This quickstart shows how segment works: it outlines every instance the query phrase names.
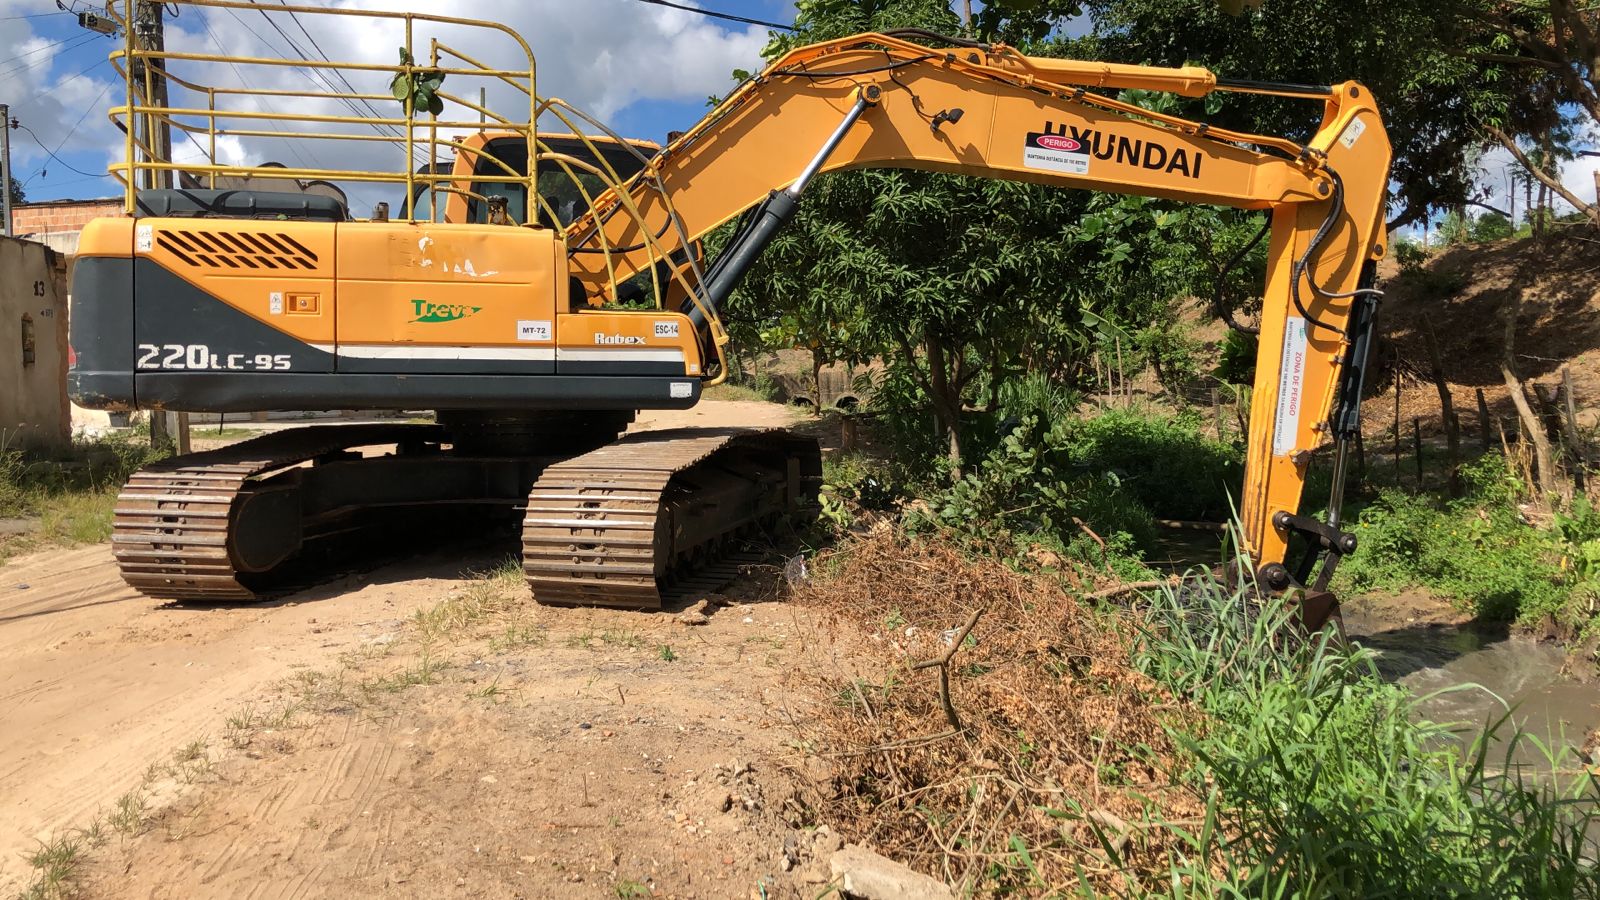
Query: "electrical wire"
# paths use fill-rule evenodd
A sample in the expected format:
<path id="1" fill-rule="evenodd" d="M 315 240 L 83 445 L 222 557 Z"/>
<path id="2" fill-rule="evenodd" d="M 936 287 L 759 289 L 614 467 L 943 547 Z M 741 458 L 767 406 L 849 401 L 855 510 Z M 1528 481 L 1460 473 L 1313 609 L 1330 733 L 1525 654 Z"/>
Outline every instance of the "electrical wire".
<path id="1" fill-rule="evenodd" d="M 44 13 L 26 14 L 0 17 L 0 21 L 6 21 L 43 18 L 55 15 L 73 14 L 66 10 L 54 10 Z"/>
<path id="2" fill-rule="evenodd" d="M 308 40 L 316 52 L 324 61 L 332 63 L 331 58 L 324 52 L 315 38 L 309 31 L 294 11 L 290 10 L 289 14 L 290 18 Z M 340 70 L 334 69 L 332 73 L 350 94 L 359 93 Z M 367 99 L 355 100 L 375 118 L 383 118 L 382 114 Z M 387 126 L 389 131 L 393 132 L 396 136 L 403 137 L 402 133 L 396 128 L 392 126 Z M 280 5 L 287 7 L 287 0 L 279 0 Z"/>
<path id="3" fill-rule="evenodd" d="M 200 20 L 201 24 L 220 54 L 227 58 L 227 51 L 211 26 L 207 16 L 201 15 Z M 287 142 L 289 151 L 304 168 L 311 168 L 312 164 L 299 150 L 295 142 L 291 140 Z M 241 87 L 247 86 L 250 82 L 230 57 L 228 64 L 238 79 Z M 229 8 L 227 11 L 248 31 L 265 45 L 264 40 Z M 260 99 L 261 106 L 269 112 L 276 112 L 264 97 Z M 268 126 L 275 131 L 284 133 L 280 125 L 275 121 L 269 121 Z"/>
<path id="4" fill-rule="evenodd" d="M 257 6 L 258 11 L 278 35 L 283 38 L 297 57 L 308 62 L 312 61 L 303 48 L 298 45 L 268 13 L 266 9 L 260 7 L 256 0 L 250 1 Z M 340 93 L 339 89 L 322 69 L 315 67 L 309 67 L 304 70 L 299 70 L 304 78 L 315 86 L 319 86 L 335 94 Z M 405 134 L 393 126 L 383 126 L 371 122 L 368 126 L 381 135 L 391 136 L 397 146 L 403 145 Z M 365 114 L 350 98 L 337 98 L 344 107 L 360 118 Z M 411 164 L 418 165 L 417 153 L 422 152 L 419 148 L 413 146 Z M 265 41 L 260 34 L 252 31 L 256 38 L 278 53 L 278 49 Z M 346 80 L 345 86 L 350 93 L 357 93 Z M 368 110 L 374 115 L 378 115 L 377 111 L 371 108 L 369 103 Z M 324 61 L 330 61 L 324 55 Z"/>
<path id="5" fill-rule="evenodd" d="M 93 178 L 111 177 L 108 173 L 97 175 L 78 169 L 59 157 L 27 126 L 19 122 L 17 127 L 27 132 L 34 142 L 52 158 L 66 168 L 78 174 Z"/>
<path id="6" fill-rule="evenodd" d="M 77 41 L 58 52 L 64 53 L 88 44 L 100 36 L 92 32 L 84 35 L 65 38 L 13 57 L 0 61 L 0 65 L 19 61 L 29 57 L 72 41 Z M 35 63 L 29 62 L 15 67 L 0 74 L 0 78 L 6 77 L 31 68 Z"/>
<path id="7" fill-rule="evenodd" d="M 52 158 L 60 151 L 86 119 L 90 112 L 94 111 L 101 100 L 113 85 L 108 82 L 97 97 L 87 105 L 77 121 L 52 151 L 47 151 Z M 47 173 L 45 165 L 41 165 L 27 180 Z"/>
<path id="8" fill-rule="evenodd" d="M 685 11 L 712 18 L 765 27 L 790 32 L 798 31 L 791 25 L 785 25 L 762 20 L 709 10 L 673 2 L 669 0 L 637 0 L 640 2 Z"/>

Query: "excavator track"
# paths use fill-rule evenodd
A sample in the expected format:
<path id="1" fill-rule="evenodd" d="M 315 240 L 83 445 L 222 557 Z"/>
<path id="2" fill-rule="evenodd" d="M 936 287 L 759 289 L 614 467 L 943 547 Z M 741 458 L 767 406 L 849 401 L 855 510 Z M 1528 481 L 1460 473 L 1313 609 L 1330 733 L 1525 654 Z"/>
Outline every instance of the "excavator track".
<path id="1" fill-rule="evenodd" d="M 314 460 L 361 446 L 439 441 L 442 432 L 436 426 L 401 424 L 306 427 L 276 432 L 216 450 L 205 451 L 154 463 L 135 472 L 116 499 L 112 547 L 125 582 L 148 596 L 185 601 L 248 601 L 262 598 L 267 575 L 276 563 L 285 535 L 238 534 L 247 506 L 259 505 L 268 522 L 294 527 L 297 538 L 304 524 L 298 516 L 270 509 L 283 491 L 263 479 Z"/>
<path id="2" fill-rule="evenodd" d="M 243 602 L 263 599 L 303 585 L 306 550 L 322 539 L 378 532 L 408 513 L 425 534 L 452 530 L 434 511 L 474 509 L 500 517 L 526 502 L 522 525 L 525 570 L 537 602 L 658 609 L 667 598 L 724 584 L 753 558 L 742 541 L 772 524 L 814 516 L 822 477 L 817 441 L 777 429 L 689 429 L 638 433 L 573 456 L 546 442 L 538 454 L 447 451 L 452 431 L 435 425 L 319 425 L 285 430 L 221 448 L 154 463 L 134 473 L 117 498 L 112 539 L 114 554 L 126 583 L 148 596 L 190 602 Z M 382 456 L 363 456 L 355 448 L 391 445 L 397 450 Z"/>
<path id="3" fill-rule="evenodd" d="M 784 519 L 798 521 L 814 515 L 822 478 L 818 442 L 787 431 L 725 428 L 642 432 L 546 468 L 530 491 L 523 528 L 523 564 L 535 601 L 544 604 L 659 609 L 672 588 L 713 587 L 734 577 L 741 540 Z"/>

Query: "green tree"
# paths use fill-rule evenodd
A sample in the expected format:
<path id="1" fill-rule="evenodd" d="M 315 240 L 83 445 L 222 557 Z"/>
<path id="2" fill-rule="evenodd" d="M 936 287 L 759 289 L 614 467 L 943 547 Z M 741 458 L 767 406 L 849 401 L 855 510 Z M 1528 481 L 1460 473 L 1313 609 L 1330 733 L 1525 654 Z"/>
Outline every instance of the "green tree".
<path id="1" fill-rule="evenodd" d="M 1560 197 L 1600 226 L 1600 202 L 1590 202 L 1562 185 L 1559 160 L 1570 159 L 1576 137 L 1600 126 L 1600 6 L 1568 0 L 1519 0 L 1515 2 L 1491 2 L 1487 0 L 1453 0 L 1454 16 L 1471 30 L 1470 50 L 1462 56 L 1485 69 L 1511 73 L 1502 80 L 1515 88 L 1505 105 L 1482 122 L 1486 137 L 1507 150 L 1540 186 L 1540 194 Z M 1536 233 L 1542 217 L 1535 215 Z"/>
<path id="2" fill-rule="evenodd" d="M 1474 165 L 1485 140 L 1481 122 L 1502 115 L 1519 77 L 1502 65 L 1486 65 L 1471 55 L 1492 39 L 1471 28 L 1464 15 L 1451 15 L 1453 7 L 1490 0 L 1271 0 L 1237 17 L 1195 0 L 1086 0 L 1085 8 L 1094 18 L 1099 54 L 1108 60 L 1165 65 L 1202 64 L 1227 77 L 1322 85 L 1357 79 L 1372 90 L 1381 106 L 1395 153 L 1392 229 L 1424 220 L 1432 211 L 1457 207 L 1473 198 Z M 1306 138 L 1318 123 L 1306 101 L 1215 93 L 1204 101 L 1215 125 Z"/>
<path id="3" fill-rule="evenodd" d="M 14 178 L 10 178 L 8 184 L 11 202 L 15 205 L 26 202 L 26 197 L 24 189 L 21 183 Z"/>
<path id="4" fill-rule="evenodd" d="M 1474 242 L 1486 242 L 1502 240 L 1512 236 L 1515 229 L 1508 218 L 1496 212 L 1487 212 L 1472 220 L 1470 228 L 1470 239 Z"/>
<path id="5" fill-rule="evenodd" d="M 1175 311 L 1182 297 L 1210 294 L 1223 257 L 1244 245 L 1261 220 L 1258 216 L 1142 198 L 1069 191 L 1058 188 L 897 169 L 833 173 L 816 179 L 796 219 L 752 271 L 728 308 L 735 326 L 812 348 L 818 359 L 886 358 L 891 386 L 878 397 L 892 397 L 906 422 L 927 423 L 915 410 L 931 411 L 952 475 L 972 453 L 965 425 L 970 408 L 997 407 L 1003 384 L 1024 374 L 1077 388 L 1094 386 L 1096 356 L 1130 375 L 1149 365 L 1174 388 L 1195 372 L 1194 349 Z M 777 37 L 767 49 L 769 59 L 798 44 L 902 26 L 952 34 L 961 25 L 945 0 L 808 0 L 799 4 L 798 34 Z M 973 22 L 980 35 L 1003 40 L 1044 34 L 1072 4 L 988 6 Z M 1029 46 L 1029 52 L 1064 55 L 1083 50 L 1082 44 L 1056 39 Z M 1124 99 L 1170 112 L 1178 108 L 1171 96 L 1128 92 Z M 1234 269 L 1229 281 L 1259 273 L 1260 247 L 1248 265 Z M 1254 302 L 1242 289 L 1230 292 L 1230 306 L 1251 307 Z"/>
<path id="6" fill-rule="evenodd" d="M 1441 246 L 1455 246 L 1466 242 L 1469 238 L 1469 223 L 1463 212 L 1458 209 L 1449 211 L 1440 223 L 1437 230 L 1437 238 Z"/>

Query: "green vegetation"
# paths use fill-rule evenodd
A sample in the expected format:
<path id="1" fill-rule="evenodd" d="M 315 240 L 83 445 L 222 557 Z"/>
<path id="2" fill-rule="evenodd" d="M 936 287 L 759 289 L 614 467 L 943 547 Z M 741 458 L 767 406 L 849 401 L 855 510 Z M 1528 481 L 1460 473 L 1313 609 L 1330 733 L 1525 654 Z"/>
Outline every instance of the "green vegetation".
<path id="1" fill-rule="evenodd" d="M 154 451 L 136 435 L 116 433 L 101 437 L 76 439 L 68 450 L 57 452 L 25 450 L 0 444 L 0 518 L 37 518 L 38 526 L 18 534 L 0 536 L 0 560 L 43 546 L 100 542 L 109 538 L 116 494 L 131 472 L 165 454 Z"/>
<path id="2" fill-rule="evenodd" d="M 874 636 L 851 665 L 819 683 L 818 721 L 805 739 L 836 768 L 825 815 L 924 870 L 938 872 L 972 896 L 1417 897 L 1590 897 L 1599 889 L 1600 782 L 1575 749 L 1514 732 L 1507 715 L 1491 723 L 1431 723 L 1405 688 L 1383 680 L 1370 653 L 1344 644 L 1331 631 L 1308 637 L 1294 627 L 1295 601 L 1231 588 L 1206 573 L 1148 595 L 1132 609 L 1093 609 L 1047 573 L 1025 573 L 941 540 L 882 533 L 849 543 L 795 597 Z M 977 626 L 958 645 L 940 631 L 964 620 Z M 918 661 L 944 659 L 938 675 Z"/>
<path id="3" fill-rule="evenodd" d="M 1500 454 L 1488 454 L 1461 470 L 1467 493 L 1455 501 L 1385 489 L 1353 517 L 1361 548 L 1340 568 L 1335 587 L 1351 595 L 1374 589 L 1397 591 L 1420 586 L 1452 599 L 1465 611 L 1483 619 L 1535 625 L 1551 622 L 1570 637 L 1593 630 L 1593 604 L 1600 595 L 1600 515 L 1586 498 L 1579 497 L 1568 512 L 1555 514 L 1554 527 L 1538 527 L 1527 521 L 1520 505 L 1529 492 Z"/>
<path id="4" fill-rule="evenodd" d="M 1281 598 L 1262 603 L 1208 579 L 1153 594 L 1132 651 L 1133 664 L 1178 698 L 1203 710 L 1203 721 L 1168 725 L 1185 758 L 1170 774 L 1206 807 L 1200 823 L 1167 823 L 1184 845 L 1173 857 L 1170 880 L 1195 896 L 1257 896 L 1554 897 L 1591 896 L 1600 888 L 1593 829 L 1600 817 L 1596 777 L 1559 745 L 1547 749 L 1530 735 L 1510 733 L 1507 716 L 1459 744 L 1451 727 L 1422 720 L 1409 693 L 1381 680 L 1367 651 L 1347 648 L 1327 633 L 1305 640 L 1285 640 L 1295 609 Z M 1513 762 L 1519 750 L 1541 759 L 1532 767 Z"/>

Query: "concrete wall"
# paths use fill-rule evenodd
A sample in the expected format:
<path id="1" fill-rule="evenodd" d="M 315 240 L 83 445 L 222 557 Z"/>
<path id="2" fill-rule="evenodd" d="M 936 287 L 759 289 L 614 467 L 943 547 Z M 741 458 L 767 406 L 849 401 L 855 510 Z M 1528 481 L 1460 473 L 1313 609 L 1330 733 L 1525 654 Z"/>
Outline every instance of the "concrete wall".
<path id="1" fill-rule="evenodd" d="M 0 443 L 15 445 L 61 445 L 70 442 L 71 418 L 66 389 L 67 351 L 67 293 L 63 258 L 36 242 L 0 236 Z"/>

